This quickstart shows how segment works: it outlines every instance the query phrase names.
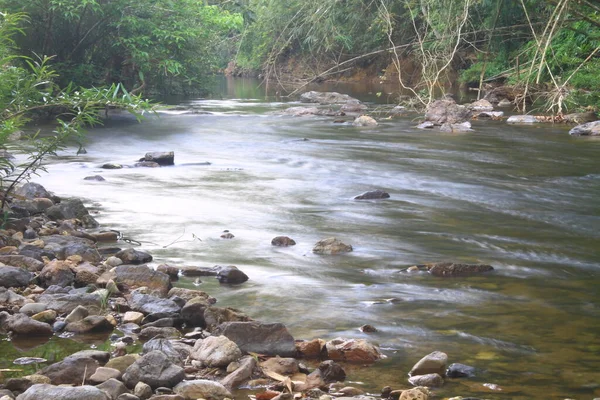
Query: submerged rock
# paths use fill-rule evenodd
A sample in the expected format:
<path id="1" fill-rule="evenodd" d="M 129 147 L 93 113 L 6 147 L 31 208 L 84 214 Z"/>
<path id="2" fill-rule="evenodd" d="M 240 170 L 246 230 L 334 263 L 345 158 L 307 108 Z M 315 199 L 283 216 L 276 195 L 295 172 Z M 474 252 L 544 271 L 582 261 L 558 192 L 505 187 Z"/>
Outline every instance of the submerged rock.
<path id="1" fill-rule="evenodd" d="M 600 136 L 600 121 L 595 121 L 576 126 L 569 131 L 569 134 L 573 136 Z"/>
<path id="2" fill-rule="evenodd" d="M 491 265 L 479 264 L 438 263 L 437 263 L 433 264 L 428 264 L 427 267 L 430 274 L 435 276 L 442 277 L 448 277 L 467 276 L 480 273 L 492 271 L 494 269 Z"/>
<path id="3" fill-rule="evenodd" d="M 315 244 L 312 251 L 317 254 L 336 254 L 349 252 L 353 251 L 352 245 L 347 245 L 342 242 L 336 238 L 332 237 L 332 238 L 323 239 Z"/>
<path id="4" fill-rule="evenodd" d="M 368 191 L 354 197 L 355 200 L 366 200 L 381 199 L 385 199 L 390 198 L 390 194 L 380 189 L 376 189 L 378 190 Z"/>
<path id="5" fill-rule="evenodd" d="M 278 236 L 274 238 L 273 238 L 271 242 L 272 246 L 286 247 L 296 245 L 296 242 L 292 239 L 286 236 Z"/>
<path id="6" fill-rule="evenodd" d="M 1 312 L 0 315 L 0 327 L 6 331 L 11 332 L 15 335 L 20 336 L 52 336 L 53 332 L 52 328 L 49 324 L 35 320 L 36 319 L 31 318 L 24 314 L 14 314 L 12 316 L 5 312 Z"/>
<path id="7" fill-rule="evenodd" d="M 446 371 L 446 375 L 450 378 L 473 377 L 476 373 L 476 369 L 470 366 L 458 363 L 452 363 Z"/>

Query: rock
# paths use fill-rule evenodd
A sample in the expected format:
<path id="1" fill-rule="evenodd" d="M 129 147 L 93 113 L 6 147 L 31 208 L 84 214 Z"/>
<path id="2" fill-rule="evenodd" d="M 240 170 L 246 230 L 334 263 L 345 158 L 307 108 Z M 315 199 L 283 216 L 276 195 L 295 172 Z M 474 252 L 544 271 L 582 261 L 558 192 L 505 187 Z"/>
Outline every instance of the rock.
<path id="1" fill-rule="evenodd" d="M 68 324 L 80 321 L 82 320 L 90 314 L 88 309 L 83 306 L 78 306 L 70 312 L 65 319 L 65 322 Z"/>
<path id="2" fill-rule="evenodd" d="M 226 232 L 220 235 L 220 238 L 225 239 L 232 239 L 236 237 L 230 232 L 226 231 Z"/>
<path id="3" fill-rule="evenodd" d="M 364 200 L 383 199 L 390 198 L 390 194 L 380 189 L 376 189 L 378 190 L 368 191 L 363 193 L 359 195 L 354 197 L 355 200 Z"/>
<path id="4" fill-rule="evenodd" d="M 193 277 L 198 276 L 216 276 L 219 270 L 212 267 L 205 267 L 189 266 L 180 267 L 180 272 L 181 270 L 182 275 L 187 276 Z"/>
<path id="5" fill-rule="evenodd" d="M 471 110 L 476 111 L 492 111 L 493 109 L 493 105 L 488 100 L 484 99 L 480 99 L 466 106 Z"/>
<path id="6" fill-rule="evenodd" d="M 42 323 L 52 324 L 56 319 L 58 315 L 56 311 L 52 310 L 45 310 L 43 311 L 38 313 L 31 316 L 31 318 L 37 321 L 44 322 Z"/>
<path id="7" fill-rule="evenodd" d="M 454 100 L 446 99 L 444 100 L 437 100 L 428 105 L 425 114 L 425 120 L 431 122 L 436 125 L 451 124 L 458 124 L 470 120 L 472 116 L 472 112 L 467 107 L 456 104 Z"/>
<path id="8" fill-rule="evenodd" d="M 480 111 L 482 112 L 478 112 L 473 115 L 473 119 L 488 119 L 497 120 L 501 119 L 504 115 L 504 111 Z"/>
<path id="9" fill-rule="evenodd" d="M 362 115 L 358 117 L 352 122 L 353 126 L 363 127 L 367 127 L 376 126 L 378 125 L 377 121 L 373 118 L 369 116 L 365 115 Z"/>
<path id="10" fill-rule="evenodd" d="M 472 125 L 469 121 L 464 121 L 466 122 L 452 124 L 448 123 L 443 124 L 440 128 L 440 131 L 445 132 L 450 132 L 454 133 L 467 132 L 473 130 L 471 129 Z"/>
<path id="11" fill-rule="evenodd" d="M 165 354 L 159 351 L 152 351 L 143 356 L 128 367 L 123 376 L 123 382 L 130 388 L 134 388 L 137 383 L 141 381 L 147 384 L 154 389 L 163 386 L 171 388 L 181 382 L 185 377 L 185 372 L 183 368 L 171 362 Z"/>
<path id="12" fill-rule="evenodd" d="M 132 354 L 130 355 L 126 355 L 118 357 L 115 357 L 109 360 L 104 366 L 108 368 L 113 368 L 118 370 L 122 373 L 124 373 L 128 367 L 134 363 L 140 357 L 136 354 Z"/>
<path id="13" fill-rule="evenodd" d="M 363 395 L 365 392 L 361 389 L 349 386 L 337 390 L 337 393 L 341 393 L 342 395 L 351 397 Z"/>
<path id="14" fill-rule="evenodd" d="M 378 348 L 375 346 L 362 339 L 347 339 L 337 338 L 326 343 L 325 348 L 329 359 L 337 361 L 342 361 L 362 363 L 371 363 L 383 358 Z"/>
<path id="15" fill-rule="evenodd" d="M 446 376 L 450 378 L 473 377 L 476 375 L 476 369 L 470 366 L 458 363 L 452 363 L 446 371 Z"/>
<path id="16" fill-rule="evenodd" d="M 91 386 L 79 386 L 75 387 L 55 386 L 47 384 L 37 384 L 30 387 L 30 388 L 21 395 L 17 396 L 17 400 L 111 400 L 107 394 L 98 388 Z"/>
<path id="17" fill-rule="evenodd" d="M 205 311 L 209 306 L 208 302 L 204 299 L 198 297 L 187 302 L 184 306 L 181 311 L 181 317 L 188 327 L 197 327 L 204 328 L 206 327 L 206 323 L 204 315 Z"/>
<path id="18" fill-rule="evenodd" d="M 320 358 L 323 349 L 325 345 L 324 341 L 320 339 L 314 339 L 310 341 L 298 341 L 295 343 L 297 352 L 300 357 L 309 359 L 313 359 Z"/>
<path id="19" fill-rule="evenodd" d="M 343 368 L 337 363 L 331 360 L 327 360 L 320 363 L 318 369 L 319 373 L 321 377 L 325 383 L 336 382 L 342 382 L 346 379 L 346 374 Z"/>
<path id="20" fill-rule="evenodd" d="M 143 345 L 143 354 L 149 353 L 153 351 L 160 351 L 168 357 L 171 362 L 180 366 L 183 366 L 184 362 L 183 362 L 191 352 L 189 351 L 184 355 L 179 352 L 175 347 L 173 343 L 169 340 L 164 338 L 156 338 L 150 340 Z"/>
<path id="21" fill-rule="evenodd" d="M 39 373 L 48 377 L 54 385 L 66 384 L 79 385 L 85 380 L 86 382 L 95 372 L 99 365 L 98 361 L 90 357 L 76 357 L 70 356 L 61 361 L 44 368 Z"/>
<path id="22" fill-rule="evenodd" d="M 133 292 L 128 298 L 128 302 L 132 310 L 141 312 L 147 314 L 162 312 L 167 313 L 178 313 L 182 309 L 178 304 L 171 300 L 137 292 Z"/>
<path id="23" fill-rule="evenodd" d="M 25 314 L 29 316 L 39 313 L 46 310 L 46 305 L 42 303 L 30 303 L 23 305 L 19 310 L 19 312 Z"/>
<path id="24" fill-rule="evenodd" d="M 120 265 L 114 268 L 115 279 L 114 280 L 120 284 L 132 289 L 142 287 L 146 287 L 150 293 L 154 294 L 160 297 L 166 297 L 172 286 L 169 276 L 161 272 L 159 272 L 145 265 Z"/>
<path id="25" fill-rule="evenodd" d="M 14 335 L 21 336 L 52 336 L 53 332 L 52 328 L 49 324 L 35 320 L 23 314 L 16 314 L 9 316 L 5 313 L 0 313 L 4 316 L 0 318 L 4 322 L 0 324 L 6 331 L 12 332 Z"/>
<path id="26" fill-rule="evenodd" d="M 357 100 L 348 100 L 347 102 L 340 107 L 340 111 L 346 113 L 361 113 L 367 110 L 369 108 L 368 107 Z"/>
<path id="27" fill-rule="evenodd" d="M 11 290 L 0 286 L 0 304 L 7 304 L 15 306 L 23 306 L 27 300 L 22 296 L 15 293 Z"/>
<path id="28" fill-rule="evenodd" d="M 117 397 L 116 400 L 139 400 L 141 399 L 137 396 L 133 394 L 129 393 L 123 393 Z"/>
<path id="29" fill-rule="evenodd" d="M 18 393 L 24 392 L 34 384 L 28 378 L 10 378 L 5 381 L 3 387 L 13 392 L 20 392 Z"/>
<path id="30" fill-rule="evenodd" d="M 217 278 L 220 283 L 231 284 L 239 284 L 245 282 L 250 278 L 246 275 L 243 271 L 239 270 L 236 266 L 231 265 L 222 268 L 217 274 Z"/>
<path id="31" fill-rule="evenodd" d="M 139 337 L 142 340 L 148 340 L 154 338 L 158 336 L 169 338 L 178 338 L 181 336 L 181 332 L 177 329 L 173 327 L 147 327 L 140 330 Z"/>
<path id="32" fill-rule="evenodd" d="M 600 135 L 600 121 L 591 122 L 576 126 L 569 131 L 569 134 L 573 136 L 596 136 Z"/>
<path id="33" fill-rule="evenodd" d="M 245 356 L 240 359 L 239 363 L 239 367 L 234 371 L 225 377 L 221 382 L 229 391 L 235 389 L 248 380 L 252 377 L 253 372 L 257 365 L 257 362 L 255 358 L 251 356 Z"/>
<path id="34" fill-rule="evenodd" d="M 418 387 L 411 389 L 402 391 L 401 396 L 400 394 L 399 400 L 428 400 L 429 398 L 429 393 L 427 389 L 422 387 Z"/>
<path id="35" fill-rule="evenodd" d="M 65 328 L 66 331 L 80 334 L 87 333 L 109 332 L 113 330 L 114 328 L 110 321 L 106 317 L 98 315 L 93 315 L 86 317 L 80 321 L 67 324 Z"/>
<path id="36" fill-rule="evenodd" d="M 109 256 L 104 263 L 106 266 L 111 267 L 115 267 L 123 264 L 123 262 L 121 259 L 114 256 Z M 117 252 L 120 251 L 119 249 Z"/>
<path id="37" fill-rule="evenodd" d="M 216 303 L 216 299 L 212 297 L 205 292 L 200 290 L 188 289 L 187 288 L 173 287 L 169 292 L 167 296 L 170 297 L 176 296 L 185 300 L 189 301 L 193 299 L 200 298 L 205 301 L 209 304 L 213 304 Z M 214 275 L 215 276 L 217 275 L 218 271 L 215 270 Z"/>
<path id="38" fill-rule="evenodd" d="M 105 181 L 106 179 L 100 175 L 95 175 L 91 176 L 87 176 L 83 178 L 84 180 L 93 181 L 99 181 L 97 182 Z"/>
<path id="39" fill-rule="evenodd" d="M 535 116 L 529 115 L 512 115 L 507 119 L 507 123 L 512 124 L 533 124 L 539 122 L 537 118 Z"/>
<path id="40" fill-rule="evenodd" d="M 241 351 L 245 353 L 253 352 L 269 356 L 295 357 L 295 347 L 294 340 L 284 325 L 280 323 L 264 323 L 253 321 L 251 322 L 226 322 L 218 326 L 213 333 L 215 335 L 224 335 L 237 344 Z"/>
<path id="41" fill-rule="evenodd" d="M 336 254 L 354 251 L 351 245 L 347 245 L 340 241 L 336 238 L 332 237 L 332 238 L 323 239 L 316 243 L 312 251 L 317 254 Z"/>
<path id="42" fill-rule="evenodd" d="M 168 152 L 150 152 L 146 153 L 144 157 L 138 161 L 143 161 L 154 162 L 162 166 L 169 166 L 174 165 L 174 151 Z"/>
<path id="43" fill-rule="evenodd" d="M 427 267 L 430 274 L 439 277 L 452 277 L 467 276 L 480 273 L 492 271 L 494 269 L 492 266 L 483 264 L 466 264 L 444 263 L 437 263 L 433 264 L 428 264 Z"/>
<path id="44" fill-rule="evenodd" d="M 270 245 L 282 247 L 286 247 L 296 245 L 296 242 L 292 239 L 286 236 L 278 236 L 274 238 L 273 238 Z"/>
<path id="45" fill-rule="evenodd" d="M 277 374 L 290 376 L 295 374 L 299 372 L 298 361 L 293 358 L 289 358 L 273 357 L 275 358 L 270 358 L 260 364 L 261 368 L 264 370 L 277 373 Z"/>
<path id="46" fill-rule="evenodd" d="M 138 382 L 133 390 L 135 396 L 142 400 L 146 400 L 152 396 L 152 389 L 150 386 L 143 382 Z"/>
<path id="47" fill-rule="evenodd" d="M 116 163 L 106 163 L 102 165 L 101 164 L 100 168 L 105 169 L 121 169 L 124 167 L 120 164 Z"/>
<path id="48" fill-rule="evenodd" d="M 15 195 L 29 199 L 40 198 L 44 198 L 51 199 L 52 195 L 41 185 L 37 183 L 32 182 L 28 182 L 19 187 L 14 191 Z"/>
<path id="49" fill-rule="evenodd" d="M 110 379 L 120 379 L 123 373 L 118 370 L 113 368 L 102 367 L 98 367 L 94 373 L 89 379 L 89 382 L 95 385 L 102 383 Z"/>
<path id="50" fill-rule="evenodd" d="M 91 263 L 96 264 L 100 262 L 102 258 L 95 246 L 93 241 L 89 239 L 77 237 L 69 235 L 60 235 L 54 234 L 47 236 L 41 236 L 40 239 L 43 240 L 46 245 L 43 250 L 54 252 L 59 259 L 64 260 L 74 255 L 78 255 L 82 257 L 82 259 Z"/>
<path id="51" fill-rule="evenodd" d="M 40 261 L 33 258 L 22 255 L 0 255 L 0 262 L 7 266 L 11 266 L 21 268 L 26 270 L 30 272 L 38 272 L 42 270 L 44 266 L 44 263 Z"/>
<path id="52" fill-rule="evenodd" d="M 442 387 L 444 382 L 442 376 L 436 373 L 430 373 L 430 374 L 411 376 L 408 382 L 415 386 L 438 387 Z"/>
<path id="53" fill-rule="evenodd" d="M 426 121 L 416 126 L 417 129 L 433 129 L 435 126 L 436 125 L 432 122 L 430 121 Z"/>
<path id="54" fill-rule="evenodd" d="M 332 104 L 349 103 L 355 104 L 358 100 L 348 95 L 335 92 L 324 92 L 311 91 L 303 93 L 300 97 L 300 101 L 306 103 Z"/>
<path id="55" fill-rule="evenodd" d="M 119 239 L 119 235 L 115 232 L 111 231 L 102 231 L 104 232 L 92 233 L 91 236 L 98 242 L 115 242 Z"/>
<path id="56" fill-rule="evenodd" d="M 367 324 L 360 326 L 359 330 L 364 333 L 374 333 L 379 331 L 373 326 L 368 324 Z"/>
<path id="57" fill-rule="evenodd" d="M 103 391 L 112 399 L 117 399 L 121 395 L 129 392 L 127 388 L 123 383 L 118 380 L 114 378 L 111 378 L 95 386 L 99 389 Z"/>
<path id="58" fill-rule="evenodd" d="M 99 313 L 102 308 L 101 297 L 97 294 L 78 294 L 80 293 L 66 294 L 61 293 L 53 294 L 46 294 L 46 293 L 38 297 L 37 301 L 46 304 L 48 309 L 56 310 L 60 314 L 67 314 L 73 311 L 76 307 L 80 305 L 86 308 L 91 313 Z"/>
<path id="59" fill-rule="evenodd" d="M 134 167 L 139 168 L 143 167 L 150 168 L 158 168 L 162 166 L 158 163 L 153 161 L 142 161 L 134 164 Z"/>
<path id="60" fill-rule="evenodd" d="M 212 330 L 217 326 L 225 322 L 240 321 L 244 322 L 251 321 L 251 318 L 237 310 L 230 308 L 213 307 L 205 308 L 204 315 L 204 321 L 207 327 Z"/>
<path id="61" fill-rule="evenodd" d="M 597 115 L 594 111 L 589 111 L 587 112 L 577 113 L 573 113 L 564 115 L 564 121 L 568 123 L 583 124 L 593 122 L 598 120 Z"/>
<path id="62" fill-rule="evenodd" d="M 93 359 L 97 361 L 102 365 L 106 364 L 109 360 L 111 356 L 109 352 L 105 351 L 95 350 L 82 350 L 72 354 L 68 358 L 74 359 L 79 358 L 89 358 Z"/>
<path id="63" fill-rule="evenodd" d="M 208 380 L 188 380 L 180 383 L 174 387 L 174 393 L 181 395 L 187 400 L 199 399 L 214 400 L 223 400 L 226 398 L 233 398 L 233 395 L 220 383 Z"/>
<path id="64" fill-rule="evenodd" d="M 75 281 L 75 275 L 71 269 L 71 264 L 60 260 L 54 260 L 44 266 L 39 276 L 42 286 L 47 287 L 54 285 L 63 286 L 61 287 L 69 286 Z"/>
<path id="65" fill-rule="evenodd" d="M 179 278 L 179 269 L 176 267 L 165 264 L 162 264 L 158 266 L 156 270 L 165 274 L 168 275 L 171 281 L 177 281 Z"/>
<path id="66" fill-rule="evenodd" d="M 443 376 L 445 372 L 447 365 L 448 358 L 447 354 L 439 351 L 435 351 L 425 356 L 415 364 L 409 373 L 410 376 L 423 375 L 435 373 Z"/>
<path id="67" fill-rule="evenodd" d="M 46 210 L 46 214 L 50 219 L 55 220 L 63 220 L 76 218 L 78 219 L 82 219 L 87 216 L 89 216 L 89 212 L 81 200 L 73 198 L 75 199 L 67 199 L 62 201 L 58 204 L 54 205 Z"/>
<path id="68" fill-rule="evenodd" d="M 236 343 L 224 336 L 211 336 L 202 340 L 197 340 L 191 353 L 192 358 L 201 362 L 203 366 L 212 367 L 225 367 L 232 362 L 241 358 L 242 354 Z"/>
<path id="69" fill-rule="evenodd" d="M 144 319 L 144 314 L 139 312 L 132 311 L 128 311 L 123 315 L 122 319 L 122 323 L 124 324 L 129 323 L 133 323 L 139 325 L 141 324 L 143 317 Z"/>
<path id="70" fill-rule="evenodd" d="M 317 107 L 308 107 L 296 106 L 294 107 L 290 107 L 282 111 L 281 110 L 281 114 L 287 115 L 295 117 L 308 116 L 316 115 L 317 116 L 333 114 L 333 110 L 329 109 L 324 110 Z"/>
<path id="71" fill-rule="evenodd" d="M 27 286 L 33 277 L 32 273 L 24 269 L 15 267 L 5 266 L 0 266 L 0 285 L 6 288 L 17 287 L 22 287 Z"/>
<path id="72" fill-rule="evenodd" d="M 124 264 L 142 264 L 147 263 L 152 261 L 152 256 L 148 253 L 136 250 L 132 248 L 128 248 L 120 251 L 114 256 L 122 260 Z"/>

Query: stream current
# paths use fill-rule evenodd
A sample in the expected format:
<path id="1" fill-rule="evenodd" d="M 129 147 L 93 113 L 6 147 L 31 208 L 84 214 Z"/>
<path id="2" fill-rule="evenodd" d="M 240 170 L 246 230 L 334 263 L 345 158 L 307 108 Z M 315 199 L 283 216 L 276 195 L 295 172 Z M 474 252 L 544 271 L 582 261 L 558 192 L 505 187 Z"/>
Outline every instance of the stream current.
<path id="1" fill-rule="evenodd" d="M 331 117 L 286 117 L 272 113 L 294 104 L 230 96 L 217 100 L 192 100 L 187 103 L 211 114 L 160 113 L 139 124 L 130 118 L 116 117 L 88 133 L 87 154 L 75 156 L 73 147 L 48 163 L 49 173 L 33 179 L 63 197 L 82 197 L 104 229 L 114 229 L 143 244 L 139 249 L 152 253 L 155 265 L 195 266 L 236 265 L 251 278 L 239 286 L 221 286 L 214 278 L 182 279 L 176 285 L 204 290 L 218 299 L 218 305 L 238 308 L 257 320 L 285 323 L 295 339 L 350 337 L 378 342 L 387 358 L 369 367 L 347 367 L 352 384 L 377 395 L 384 385 L 408 389 L 407 372 L 423 356 L 436 350 L 448 353 L 449 360 L 478 368 L 477 377 L 449 380 L 438 392 L 443 398 L 458 395 L 495 399 L 592 399 L 600 394 L 600 140 L 569 137 L 566 125 L 511 126 L 502 121 L 474 121 L 472 133 L 458 134 L 416 130 L 415 114 L 382 121 L 373 129 L 335 123 Z M 448 279 L 401 271 L 412 265 L 440 261 L 493 264 L 495 272 L 472 277 Z M 103 170 L 98 167 L 107 161 L 131 165 L 148 151 L 175 151 L 175 167 Z M 351 254 L 318 256 L 310 251 L 318 240 L 334 236 L 355 248 Z M 13 347 L 2 341 L 3 368 L 11 366 L 8 360 L 25 355 L 49 356 L 48 344 Z M 352 197 L 374 188 L 390 192 L 390 200 L 356 201 Z M 55 358 L 62 348 L 89 348 L 89 344 L 55 338 L 51 344 Z M 272 237 L 289 235 L 298 245 L 286 248 L 270 246 Z M 357 329 L 364 324 L 374 325 L 379 332 L 365 335 Z M 86 181 L 83 177 L 100 174 L 106 182 Z M 231 241 L 219 238 L 225 229 L 236 235 Z"/>

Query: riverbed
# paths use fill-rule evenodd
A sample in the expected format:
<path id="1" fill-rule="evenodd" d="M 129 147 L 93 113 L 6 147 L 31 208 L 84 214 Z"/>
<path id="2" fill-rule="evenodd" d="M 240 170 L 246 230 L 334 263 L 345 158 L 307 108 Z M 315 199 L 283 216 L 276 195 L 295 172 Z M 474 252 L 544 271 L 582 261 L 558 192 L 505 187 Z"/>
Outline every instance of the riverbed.
<path id="1" fill-rule="evenodd" d="M 589 399 L 600 396 L 600 201 L 600 140 L 570 137 L 567 125 L 514 126 L 501 121 L 473 121 L 473 132 L 458 134 L 417 130 L 417 114 L 379 120 L 377 128 L 359 128 L 324 117 L 288 117 L 275 113 L 297 103 L 258 96 L 256 90 L 240 93 L 228 87 L 219 98 L 186 100 L 202 113 L 162 112 L 139 123 L 129 117 L 115 116 L 103 126 L 89 131 L 85 154 L 76 155 L 74 146 L 50 161 L 47 173 L 33 179 L 59 195 L 83 198 L 103 228 L 118 230 L 154 256 L 153 265 L 197 266 L 236 265 L 251 278 L 239 286 L 221 286 L 214 278 L 181 279 L 178 285 L 202 289 L 218 299 L 220 306 L 232 306 L 259 320 L 285 323 L 296 339 L 348 337 L 363 338 L 378 343 L 388 358 L 370 367 L 348 367 L 352 383 L 376 395 L 383 386 L 407 387 L 407 373 L 415 362 L 435 349 L 448 353 L 450 361 L 477 367 L 476 378 L 449 380 L 439 392 L 441 396 L 468 395 L 491 399 Z M 447 279 L 404 271 L 408 266 L 440 261 L 492 264 L 495 272 L 474 277 Z M 175 167 L 99 169 L 106 161 L 131 165 L 148 151 L 175 151 Z M 331 256 L 314 255 L 310 250 L 318 240 L 334 236 L 355 248 L 350 254 Z M 355 201 L 352 197 L 374 188 L 386 190 L 391 198 L 377 201 Z M 270 245 L 272 237 L 289 235 L 298 245 L 284 249 Z M 22 353 L 11 348 L 10 355 L 44 355 L 44 347 L 27 346 Z M 367 323 L 377 328 L 377 333 L 365 334 L 357 329 Z M 103 175 L 104 182 L 83 180 L 90 175 Z M 228 241 L 219 237 L 226 229 L 236 236 Z M 362 99 L 373 100 L 372 92 Z"/>

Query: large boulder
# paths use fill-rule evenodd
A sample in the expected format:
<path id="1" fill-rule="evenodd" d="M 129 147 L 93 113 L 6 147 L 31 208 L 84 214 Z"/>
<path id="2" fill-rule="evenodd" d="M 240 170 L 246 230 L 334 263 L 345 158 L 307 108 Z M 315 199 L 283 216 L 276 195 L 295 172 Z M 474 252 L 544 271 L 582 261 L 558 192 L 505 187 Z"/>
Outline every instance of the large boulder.
<path id="1" fill-rule="evenodd" d="M 352 245 L 347 245 L 336 238 L 332 237 L 332 238 L 323 239 L 316 243 L 312 251 L 317 254 L 337 254 L 349 252 L 353 251 Z"/>
<path id="2" fill-rule="evenodd" d="M 0 266 L 0 286 L 7 288 L 16 287 L 22 287 L 27 286 L 33 277 L 33 274 L 24 269 L 15 267 L 5 266 Z"/>
<path id="3" fill-rule="evenodd" d="M 333 104 L 353 103 L 352 104 L 360 103 L 358 100 L 348 95 L 335 92 L 324 92 L 310 91 L 303 93 L 300 97 L 300 101 L 306 103 Z"/>
<path id="4" fill-rule="evenodd" d="M 569 134 L 573 136 L 600 136 L 600 121 L 595 121 L 576 126 L 569 131 Z"/>
<path id="5" fill-rule="evenodd" d="M 59 220 L 72 219 L 76 218 L 82 221 L 86 227 L 91 228 L 97 227 L 99 225 L 89 214 L 88 210 L 80 199 L 68 199 L 62 201 L 60 203 L 48 208 L 45 212 L 48 217 L 53 220 Z"/>
<path id="6" fill-rule="evenodd" d="M 423 375 L 435 373 L 442 376 L 445 374 L 448 358 L 447 354 L 439 351 L 434 351 L 424 357 L 414 365 L 409 374 L 411 376 Z"/>
<path id="7" fill-rule="evenodd" d="M 473 113 L 467 107 L 456 104 L 455 100 L 447 99 L 442 100 L 437 100 L 428 105 L 425 114 L 425 120 L 434 123 L 435 125 L 452 124 L 462 123 L 471 119 Z"/>
<path id="8" fill-rule="evenodd" d="M 102 303 L 102 299 L 100 295 L 95 293 L 83 294 L 75 292 L 76 293 L 67 293 L 43 294 L 38 297 L 37 302 L 46 304 L 47 308 L 54 310 L 61 314 L 67 314 L 71 312 L 80 305 L 86 307 L 90 313 L 99 313 L 103 307 Z"/>
<path id="9" fill-rule="evenodd" d="M 89 333 L 108 332 L 112 331 L 114 327 L 108 319 L 103 316 L 97 315 L 91 315 L 93 316 L 88 316 L 77 322 L 70 323 L 66 326 L 65 330 L 69 332 L 81 334 L 85 333 Z"/>
<path id="10" fill-rule="evenodd" d="M 46 384 L 35 384 L 29 388 L 23 393 L 17 396 L 17 400 L 111 400 L 105 392 L 93 386 L 79 386 L 75 387 L 57 386 Z"/>
<path id="11" fill-rule="evenodd" d="M 494 269 L 491 265 L 481 264 L 465 264 L 445 262 L 444 263 L 427 264 L 427 268 L 430 274 L 439 277 L 453 277 L 468 276 L 491 271 Z"/>
<path id="12" fill-rule="evenodd" d="M 179 313 L 182 307 L 172 300 L 138 292 L 132 292 L 128 299 L 128 303 L 132 310 L 141 312 L 145 314 L 160 313 Z"/>
<path id="13" fill-rule="evenodd" d="M 18 187 L 15 191 L 15 194 L 18 196 L 24 197 L 28 199 L 40 198 L 44 198 L 51 199 L 52 195 L 41 185 L 37 183 L 32 182 L 28 182 L 23 185 Z"/>
<path id="14" fill-rule="evenodd" d="M 166 297 L 172 286 L 169 276 L 161 272 L 159 272 L 145 265 L 120 265 L 114 268 L 114 272 L 115 276 L 114 281 L 131 289 L 142 287 L 148 288 L 148 291 L 162 297 Z"/>
<path id="15" fill-rule="evenodd" d="M 204 309 L 204 324 L 211 330 L 221 324 L 225 322 L 240 321 L 244 322 L 251 321 L 251 318 L 246 315 L 238 310 L 231 308 L 209 307 Z"/>
<path id="16" fill-rule="evenodd" d="M 164 338 L 156 338 L 150 340 L 143 345 L 143 353 L 147 354 L 153 351 L 160 351 L 168 357 L 170 361 L 178 365 L 183 366 L 183 362 L 187 355 L 180 353 L 173 343 L 169 340 Z"/>
<path id="17" fill-rule="evenodd" d="M 138 161 L 142 162 L 154 162 L 161 166 L 169 166 L 174 165 L 174 154 L 173 150 L 168 152 L 150 152 L 146 153 L 144 157 L 143 157 Z"/>
<path id="18" fill-rule="evenodd" d="M 226 398 L 233 398 L 233 396 L 226 387 L 220 383 L 209 380 L 190 380 L 179 383 L 174 389 L 175 393 L 183 396 L 187 400 L 203 399 L 210 400 L 222 400 Z"/>
<path id="19" fill-rule="evenodd" d="M 239 359 L 243 355 L 236 343 L 224 336 L 211 336 L 202 340 L 197 340 L 191 353 L 192 358 L 199 361 L 204 365 L 208 367 L 225 367 L 230 363 Z"/>
<path id="20" fill-rule="evenodd" d="M 332 360 L 337 361 L 343 361 L 361 363 L 372 363 L 382 358 L 382 355 L 376 346 L 362 339 L 349 339 L 337 338 L 326 343 L 325 347 L 327 352 L 327 357 Z"/>
<path id="21" fill-rule="evenodd" d="M 52 328 L 49 324 L 35 320 L 24 314 L 20 314 L 20 313 L 8 316 L 4 311 L 0 317 L 1 324 L 4 330 L 11 332 L 15 335 L 20 336 L 50 336 L 54 334 Z"/>
<path id="22" fill-rule="evenodd" d="M 254 321 L 248 322 L 226 322 L 215 328 L 213 334 L 225 336 L 237 344 L 241 351 L 245 353 L 253 352 L 270 356 L 294 357 L 296 354 L 294 339 L 284 325 L 280 323 L 265 323 Z"/>
<path id="23" fill-rule="evenodd" d="M 249 279 L 247 275 L 242 271 L 235 266 L 231 265 L 227 266 L 221 268 L 217 274 L 217 278 L 220 283 L 231 284 L 239 284 L 245 282 Z"/>
<path id="24" fill-rule="evenodd" d="M 378 122 L 373 118 L 369 116 L 365 115 L 360 115 L 362 116 L 357 117 L 352 123 L 353 126 L 362 127 L 368 127 L 377 126 Z"/>
<path id="25" fill-rule="evenodd" d="M 128 248 L 120 251 L 114 256 L 122 260 L 124 264 L 142 264 L 147 263 L 152 261 L 152 256 L 148 253 L 141 251 L 136 250 L 132 248 Z"/>
<path id="26" fill-rule="evenodd" d="M 63 384 L 80 385 L 84 380 L 86 381 L 95 373 L 96 369 L 100 366 L 97 360 L 91 357 L 70 356 L 41 370 L 39 374 L 46 376 L 50 379 L 53 384 L 58 385 Z"/>
<path id="27" fill-rule="evenodd" d="M 185 378 L 185 372 L 183 368 L 173 363 L 165 354 L 160 351 L 152 351 L 140 358 L 127 368 L 123 376 L 123 382 L 130 388 L 134 388 L 137 383 L 141 381 L 147 384 L 154 389 L 161 387 L 167 387 L 172 388 Z"/>

